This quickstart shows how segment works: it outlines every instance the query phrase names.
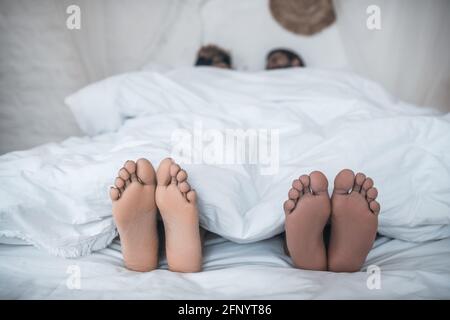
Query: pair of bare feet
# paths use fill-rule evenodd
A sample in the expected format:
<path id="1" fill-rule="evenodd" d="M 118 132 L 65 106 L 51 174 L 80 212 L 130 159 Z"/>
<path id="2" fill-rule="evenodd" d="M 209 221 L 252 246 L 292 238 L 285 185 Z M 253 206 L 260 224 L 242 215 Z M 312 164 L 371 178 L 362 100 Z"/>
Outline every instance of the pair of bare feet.
<path id="1" fill-rule="evenodd" d="M 288 194 L 288 200 L 284 203 L 286 239 L 287 250 L 291 257 L 295 266 L 302 269 L 339 272 L 355 272 L 360 270 L 374 242 L 376 236 L 380 206 L 376 200 L 377 192 L 372 179 L 361 173 L 355 174 L 350 170 L 344 169 L 336 177 L 334 183 L 334 189 L 331 199 L 328 194 L 328 182 L 324 174 L 318 171 L 314 171 L 309 175 L 303 175 L 294 180 Z M 323 235 L 324 229 L 329 221 L 331 225 L 331 233 L 327 253 Z"/>
<path id="2" fill-rule="evenodd" d="M 154 270 L 158 265 L 158 247 L 157 214 L 159 209 L 164 225 L 166 254 L 169 270 L 177 272 L 197 272 L 201 270 L 202 262 L 202 250 L 199 227 L 199 219 L 196 201 L 196 193 L 187 182 L 187 173 L 170 158 L 166 158 L 160 164 L 156 173 L 151 163 L 146 159 L 140 159 L 135 162 L 129 159 L 119 171 L 114 185 L 109 192 L 112 200 L 113 214 L 120 237 L 125 265 L 128 269 L 142 272 Z"/>
<path id="3" fill-rule="evenodd" d="M 158 247 L 157 214 L 159 209 L 164 225 L 166 254 L 169 270 L 179 272 L 196 272 L 202 269 L 202 247 L 200 235 L 196 193 L 187 182 L 187 173 L 170 158 L 166 158 L 161 163 L 156 173 L 151 163 L 147 160 L 127 161 L 120 170 L 110 193 L 113 204 L 113 215 L 120 235 L 125 266 L 131 270 L 144 272 L 158 268 Z M 376 201 L 377 191 L 373 186 L 373 180 L 360 173 L 355 176 L 353 172 L 347 169 L 340 172 L 335 179 L 335 187 L 331 200 L 328 194 L 328 181 L 322 173 L 317 171 L 294 180 L 288 195 L 289 199 L 284 203 L 286 218 L 285 224 L 287 249 L 296 267 L 311 270 L 327 270 L 337 272 L 354 272 L 361 268 L 373 244 L 377 229 L 377 216 L 381 208 Z M 331 237 L 327 253 L 323 237 L 324 228 L 331 219 Z"/>

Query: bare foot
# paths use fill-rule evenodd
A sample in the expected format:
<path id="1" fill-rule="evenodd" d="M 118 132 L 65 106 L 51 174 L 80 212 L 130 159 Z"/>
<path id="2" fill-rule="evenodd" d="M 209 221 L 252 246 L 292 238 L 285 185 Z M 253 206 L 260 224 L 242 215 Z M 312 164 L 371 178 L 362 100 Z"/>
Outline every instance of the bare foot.
<path id="1" fill-rule="evenodd" d="M 377 191 L 373 186 L 373 180 L 360 173 L 355 176 L 352 170 L 344 169 L 335 178 L 332 200 L 331 229 L 331 235 L 328 253 L 328 270 L 336 272 L 354 272 L 359 271 L 364 263 L 367 256 L 373 245 L 376 236 L 378 224 L 378 215 L 380 211 L 380 204 L 375 200 L 377 196 Z"/>
<path id="2" fill-rule="evenodd" d="M 328 182 L 325 176 L 320 171 L 314 171 L 309 176 L 303 175 L 298 179 L 293 181 L 292 187 L 288 193 L 289 199 L 284 204 L 284 208 L 286 215 L 285 225 L 287 249 L 295 266 L 302 269 L 313 270 L 326 270 L 327 266 L 327 260 L 325 247 L 323 239 L 323 230 L 330 216 L 330 201 L 328 193 Z"/>
<path id="3" fill-rule="evenodd" d="M 187 182 L 187 173 L 183 170 L 170 158 L 166 158 L 161 163 L 157 171 L 156 202 L 162 217 L 164 223 L 166 244 L 166 253 L 169 270 L 177 272 L 197 272 L 201 270 L 202 264 L 202 249 L 199 228 L 199 219 L 196 200 L 196 192 L 192 190 Z"/>
<path id="4" fill-rule="evenodd" d="M 157 211 L 155 203 L 155 191 L 156 185 L 155 172 L 150 162 L 145 159 L 140 159 L 135 162 L 130 160 L 125 163 L 123 168 L 119 170 L 118 176 L 115 181 L 115 186 L 110 189 L 110 196 L 112 200 L 113 214 L 114 218 L 120 237 L 124 261 L 127 268 L 131 270 L 143 272 L 152 270 L 156 268 L 158 263 L 158 240 L 156 224 L 156 217 Z"/>

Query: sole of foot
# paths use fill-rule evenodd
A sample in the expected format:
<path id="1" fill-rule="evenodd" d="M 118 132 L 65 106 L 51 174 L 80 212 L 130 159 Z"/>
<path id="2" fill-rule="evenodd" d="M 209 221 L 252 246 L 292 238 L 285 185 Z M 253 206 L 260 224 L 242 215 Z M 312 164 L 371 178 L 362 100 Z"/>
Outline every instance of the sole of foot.
<path id="1" fill-rule="evenodd" d="M 157 219 L 156 221 L 157 210 L 155 201 L 156 175 L 152 164 L 146 159 L 140 159 L 135 162 L 129 159 L 119 171 L 114 184 L 110 191 L 110 197 L 112 201 L 113 215 L 119 233 L 125 265 L 130 270 L 142 272 L 150 271 L 156 268 L 158 264 L 158 248 Z"/>
<path id="2" fill-rule="evenodd" d="M 331 220 L 331 233 L 330 242 L 328 250 L 328 270 L 335 272 L 356 272 L 360 270 L 364 263 L 368 254 L 372 247 L 376 236 L 378 225 L 378 215 L 380 211 L 380 206 L 376 199 L 378 194 L 377 189 L 373 187 L 374 183 L 372 179 L 367 177 L 363 173 L 354 174 L 354 172 L 348 169 L 343 169 L 336 177 L 334 183 L 334 189 L 331 202 L 332 209 Z"/>
<path id="3" fill-rule="evenodd" d="M 199 218 L 197 206 L 197 193 L 192 189 L 187 181 L 188 176 L 185 170 L 184 170 L 170 158 L 166 158 L 161 162 L 157 171 L 156 201 L 164 224 L 166 247 L 166 253 L 169 270 L 177 272 L 196 272 L 201 271 L 202 265 L 202 248 L 199 227 Z"/>
<path id="4" fill-rule="evenodd" d="M 328 193 L 328 182 L 323 173 L 316 171 L 309 175 L 303 175 L 293 181 L 292 186 L 288 193 L 288 199 L 284 204 L 284 209 L 286 216 L 285 220 L 286 242 L 288 252 L 295 266 L 300 269 L 324 271 L 327 267 L 327 258 L 325 246 L 323 239 L 323 231 L 330 216 L 330 199 Z"/>

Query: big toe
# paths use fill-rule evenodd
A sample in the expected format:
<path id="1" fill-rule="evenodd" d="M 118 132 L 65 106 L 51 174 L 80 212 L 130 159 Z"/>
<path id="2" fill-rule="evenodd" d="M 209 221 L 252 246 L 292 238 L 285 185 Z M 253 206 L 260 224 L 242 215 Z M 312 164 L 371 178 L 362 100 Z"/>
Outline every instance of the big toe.
<path id="1" fill-rule="evenodd" d="M 338 173 L 334 181 L 334 192 L 340 194 L 347 194 L 353 186 L 354 185 L 355 175 L 353 171 L 349 169 L 344 169 Z"/>
<path id="2" fill-rule="evenodd" d="M 170 170 L 171 165 L 175 162 L 170 158 L 164 158 L 166 159 L 162 160 L 158 168 L 157 173 L 157 184 L 161 186 L 165 186 L 169 185 L 171 181 Z"/>
<path id="3" fill-rule="evenodd" d="M 155 184 L 155 172 L 153 167 L 149 160 L 143 158 L 136 161 L 136 175 L 144 185 L 149 185 Z"/>
<path id="4" fill-rule="evenodd" d="M 328 189 L 328 181 L 326 177 L 322 172 L 318 171 L 315 171 L 310 174 L 310 182 L 311 190 L 312 190 L 314 194 L 320 194 L 327 193 Z"/>

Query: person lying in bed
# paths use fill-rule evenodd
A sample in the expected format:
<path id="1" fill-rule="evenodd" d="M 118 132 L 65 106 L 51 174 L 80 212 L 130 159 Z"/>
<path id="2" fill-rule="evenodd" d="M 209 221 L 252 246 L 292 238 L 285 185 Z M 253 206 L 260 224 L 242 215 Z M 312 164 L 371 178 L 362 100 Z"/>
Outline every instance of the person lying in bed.
<path id="1" fill-rule="evenodd" d="M 373 245 L 377 231 L 380 206 L 376 200 L 377 192 L 373 180 L 361 173 L 355 174 L 350 169 L 343 169 L 334 179 L 334 190 L 330 199 L 328 192 L 328 180 L 322 172 L 315 171 L 308 175 L 302 175 L 293 181 L 286 200 L 283 205 L 285 216 L 285 248 L 295 267 L 308 270 L 343 272 L 354 272 L 359 271 Z M 166 255 L 169 270 L 177 272 L 197 272 L 202 270 L 202 243 L 196 194 L 187 181 L 189 174 L 170 158 L 166 158 L 160 163 L 156 172 L 148 159 L 140 159 L 135 162 L 128 159 L 119 171 L 110 193 L 114 218 L 120 237 L 125 265 L 128 269 L 143 272 L 154 270 L 158 265 L 159 237 L 158 239 L 157 216 L 159 210 L 164 226 Z M 231 69 L 231 58 L 225 51 L 215 46 L 207 46 L 200 49 L 196 65 L 208 65 Z M 301 58 L 291 51 L 277 49 L 271 51 L 267 57 L 266 69 L 272 69 L 304 66 Z M 326 226 L 330 233 L 328 240 L 323 236 Z"/>
<path id="2" fill-rule="evenodd" d="M 223 49 L 215 45 L 207 45 L 200 48 L 197 55 L 195 66 L 211 66 L 228 69 L 232 69 L 232 61 L 230 53 Z M 300 67 L 304 67 L 305 65 L 301 57 L 297 54 L 290 50 L 281 48 L 270 50 L 266 57 L 266 64 L 265 69 L 268 70 L 284 68 Z"/>

